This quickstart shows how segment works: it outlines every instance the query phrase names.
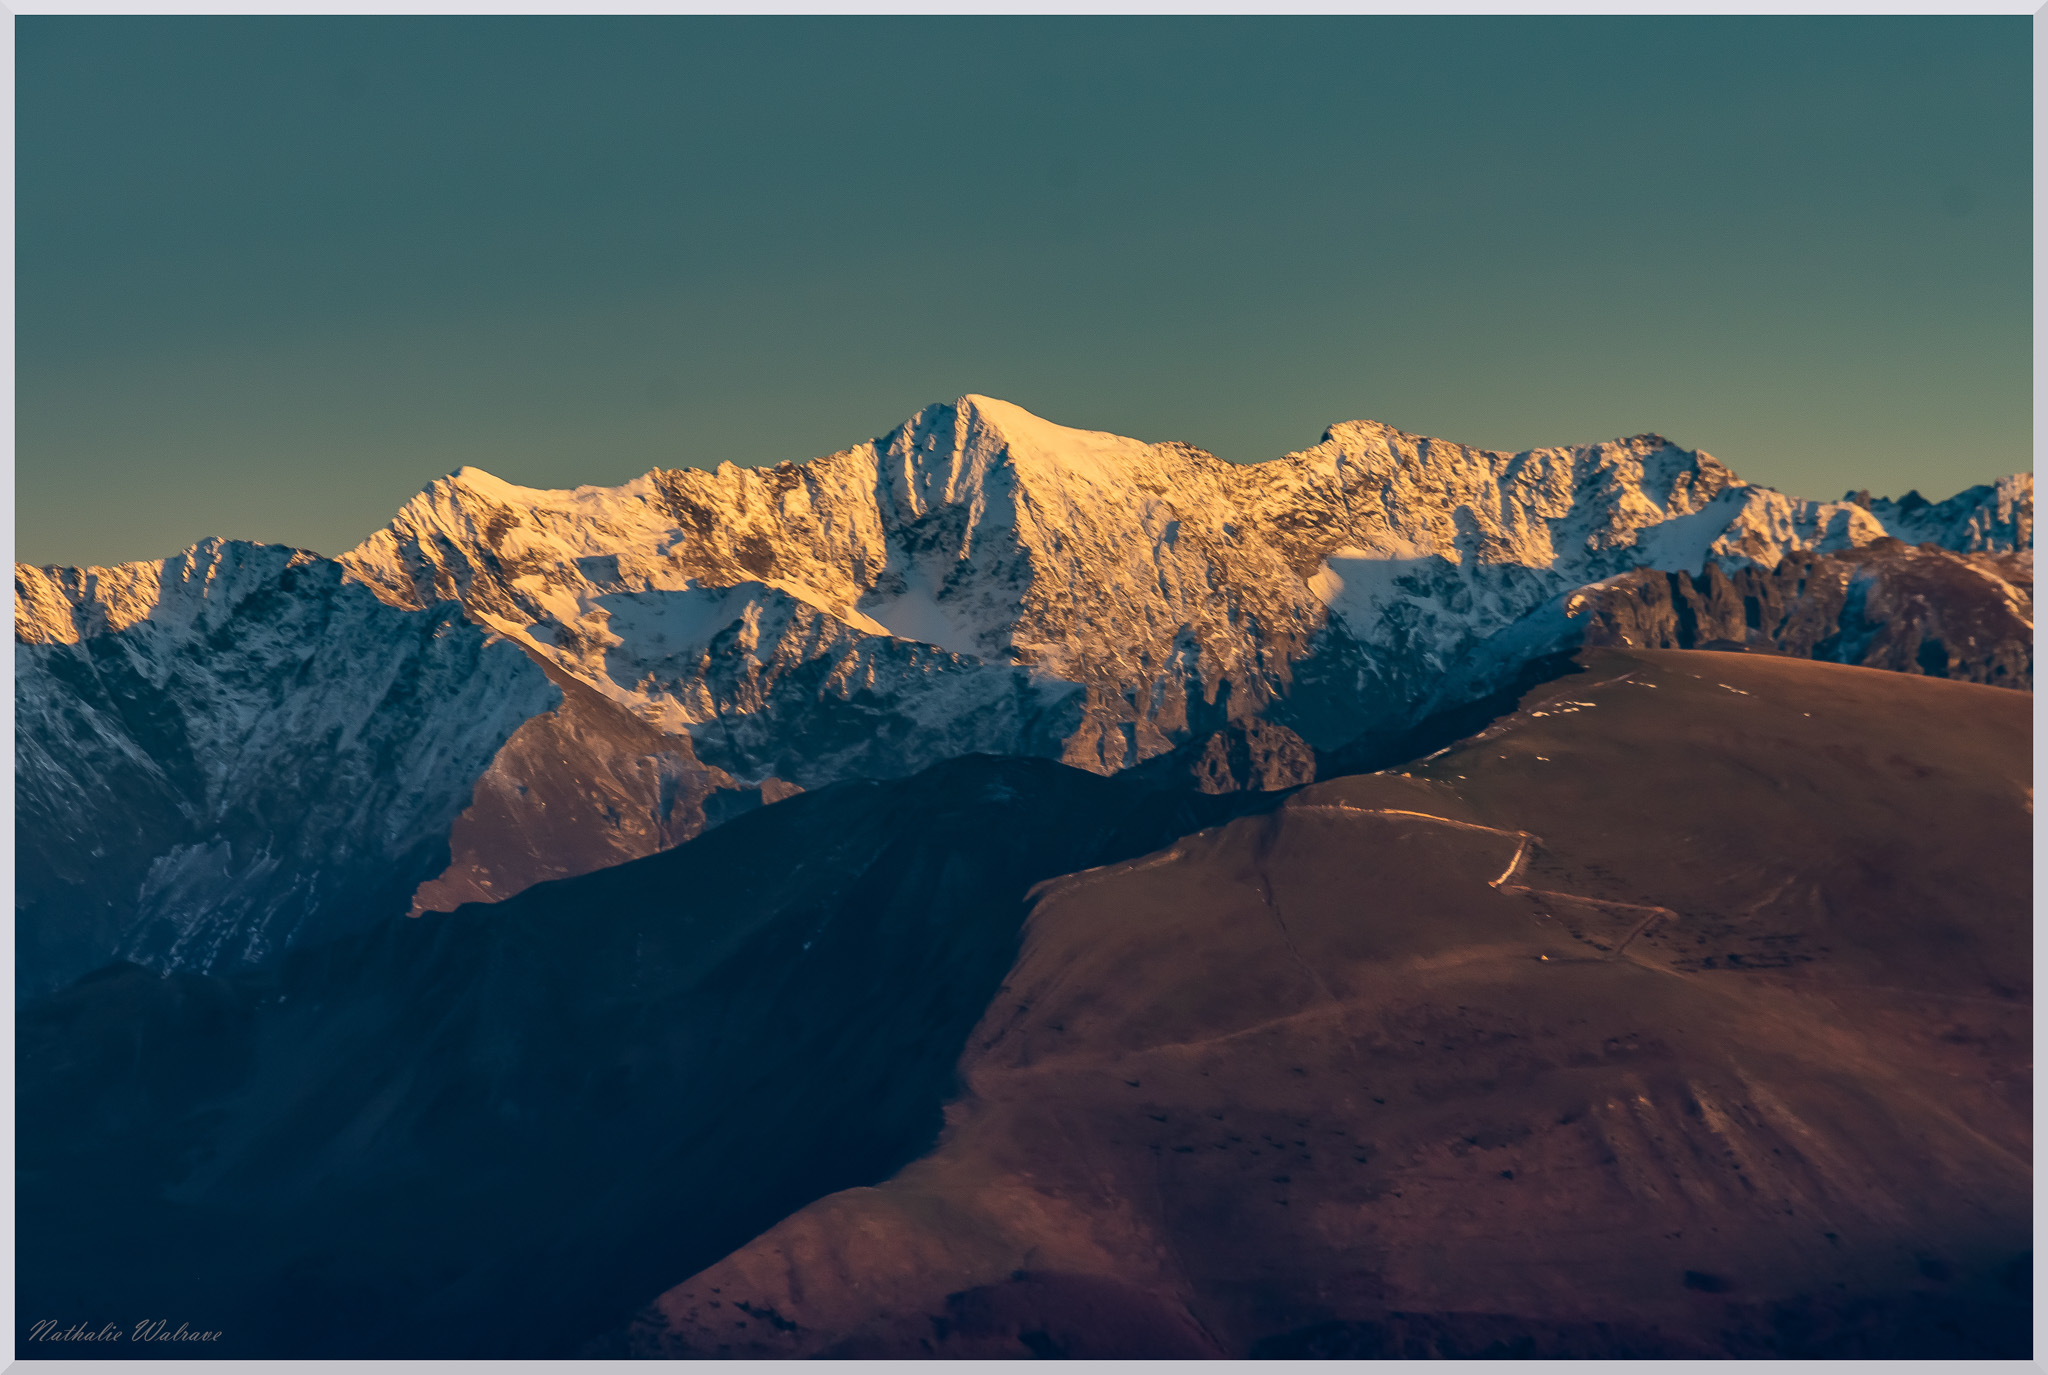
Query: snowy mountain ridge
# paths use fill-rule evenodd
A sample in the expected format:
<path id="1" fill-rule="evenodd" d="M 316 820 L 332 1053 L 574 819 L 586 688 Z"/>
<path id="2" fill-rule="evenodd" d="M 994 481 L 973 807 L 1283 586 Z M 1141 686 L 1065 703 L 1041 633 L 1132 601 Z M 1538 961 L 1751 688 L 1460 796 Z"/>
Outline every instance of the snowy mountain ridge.
<path id="1" fill-rule="evenodd" d="M 1171 749 L 1213 719 L 1268 710 L 1318 744 L 1354 733 L 1361 719 L 1416 711 L 1435 683 L 1496 633 L 1573 589 L 1642 566 L 1675 571 L 1775 563 L 1789 552 L 1859 547 L 1888 536 L 1882 513 L 1863 504 L 1807 502 L 1743 482 L 1715 460 L 1651 434 L 1599 445 L 1505 453 L 1445 443 L 1364 421 L 1332 426 L 1318 446 L 1255 466 L 1230 464 L 1196 449 L 1056 426 L 1008 403 L 971 396 L 923 410 L 885 437 L 801 465 L 655 471 L 616 488 L 524 489 L 469 468 L 433 484 L 342 563 L 392 605 L 418 609 L 444 597 L 665 730 L 693 733 L 708 759 L 746 779 L 776 771 L 811 786 L 844 772 L 897 773 L 921 761 L 886 743 L 827 750 L 830 766 L 776 754 L 749 719 L 824 694 L 850 720 L 904 714 L 923 736 L 940 721 L 1001 718 L 995 736 L 1059 734 L 1059 758 L 1109 772 Z M 2024 491 L 2029 548 L 2031 479 L 2002 483 L 1987 519 L 1967 492 L 1942 517 L 1984 548 L 2020 537 L 2011 508 Z M 961 750 L 958 728 L 936 737 L 921 763 Z"/>
<path id="2" fill-rule="evenodd" d="M 1677 635 L 1684 625 L 1742 625 L 1744 597 L 1677 581 L 1878 548 L 1890 537 L 1943 542 L 1983 567 L 1926 556 L 1894 593 L 1859 564 L 1755 585 L 1750 599 L 1798 617 L 1913 617 L 1906 638 L 1856 640 L 1871 662 L 2031 679 L 2032 476 L 2023 473 L 1945 500 L 1806 502 L 1744 482 L 1711 457 L 1655 436 L 1515 453 L 1477 450 L 1362 421 L 1332 426 L 1317 446 L 1261 464 L 1233 465 L 1192 447 L 1063 428 L 1002 402 L 974 396 L 925 409 L 883 437 L 803 464 L 654 471 L 614 488 L 523 489 L 472 467 L 430 484 L 382 531 L 341 557 L 213 539 L 169 559 L 100 568 L 16 568 L 20 981 L 45 988 L 117 955 L 169 968 L 243 964 L 309 935 L 419 906 L 490 897 L 674 844 L 740 809 L 845 778 L 902 776 L 963 753 L 1040 755 L 1106 774 L 1251 722 L 1278 757 L 1304 758 L 1492 689 L 1526 662 L 1588 633 Z M 1974 598 L 1961 650 L 1943 605 Z M 1821 644 L 1820 629 L 1770 631 L 1784 644 Z"/>

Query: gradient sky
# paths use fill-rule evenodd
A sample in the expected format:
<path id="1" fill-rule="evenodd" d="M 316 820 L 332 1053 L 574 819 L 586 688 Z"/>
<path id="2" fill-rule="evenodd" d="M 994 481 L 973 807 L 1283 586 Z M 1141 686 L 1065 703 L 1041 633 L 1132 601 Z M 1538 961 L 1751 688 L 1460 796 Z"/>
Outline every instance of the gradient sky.
<path id="1" fill-rule="evenodd" d="M 1327 423 L 1361 416 L 1489 448 L 1587 442 L 1654 429 L 1797 495 L 1952 491 L 2031 465 L 2029 19 L 802 19 L 27 18 L 17 31 L 17 558 L 45 564 L 161 557 L 212 533 L 341 552 L 433 478 L 468 463 L 531 486 L 619 482 L 652 466 L 806 459 L 882 433 L 928 402 L 986 392 L 1058 421 L 1259 460 L 1314 443 Z"/>

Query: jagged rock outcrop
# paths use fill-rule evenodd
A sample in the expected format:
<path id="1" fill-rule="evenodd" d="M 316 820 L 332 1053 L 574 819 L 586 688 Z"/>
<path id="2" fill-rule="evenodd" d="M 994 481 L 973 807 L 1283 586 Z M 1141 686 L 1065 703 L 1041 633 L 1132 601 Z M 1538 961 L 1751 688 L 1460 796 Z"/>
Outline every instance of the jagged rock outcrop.
<path id="1" fill-rule="evenodd" d="M 1930 544 L 1914 547 L 1889 539 L 1835 554 L 1791 553 L 1771 569 L 1753 565 L 1726 572 L 1711 564 L 1700 574 L 1643 570 L 1582 590 L 1568 604 L 1568 612 L 1584 623 L 1583 644 L 1686 649 L 1716 643 L 1745 644 L 1806 658 L 2032 690 L 2032 552 L 1958 554 Z"/>
<path id="2" fill-rule="evenodd" d="M 1234 720 L 1168 753 L 1139 764 L 1126 773 L 1134 779 L 1166 786 L 1191 786 L 1201 793 L 1216 794 L 1244 791 L 1276 791 L 1314 782 L 1319 764 L 1315 750 L 1295 732 L 1263 719 Z"/>
<path id="3" fill-rule="evenodd" d="M 1891 534 L 1909 544 L 1931 543 L 1960 553 L 1981 553 L 2033 548 L 2032 474 L 2014 474 L 1991 484 L 1973 486 L 1940 503 L 1930 502 L 1914 490 L 1897 500 L 1871 497 L 1868 491 L 1848 493 L 1843 500 L 1863 506 L 1880 519 Z"/>

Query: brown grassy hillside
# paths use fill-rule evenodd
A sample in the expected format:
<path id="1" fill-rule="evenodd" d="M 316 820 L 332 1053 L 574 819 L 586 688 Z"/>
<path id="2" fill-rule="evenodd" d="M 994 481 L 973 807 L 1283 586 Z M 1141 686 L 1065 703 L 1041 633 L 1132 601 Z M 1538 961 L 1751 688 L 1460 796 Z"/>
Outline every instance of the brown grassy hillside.
<path id="1" fill-rule="evenodd" d="M 1016 964 L 967 1045 L 941 1143 L 891 1181 L 826 1197 L 663 1296 L 612 1347 L 645 1355 L 1073 1356 L 1314 1355 L 2027 1355 L 2030 1342 L 2030 697 L 1986 687 L 1759 655 L 1598 650 L 1480 735 L 1407 770 L 1318 783 L 1273 812 L 1193 835 L 1147 858 L 1043 884 Z"/>

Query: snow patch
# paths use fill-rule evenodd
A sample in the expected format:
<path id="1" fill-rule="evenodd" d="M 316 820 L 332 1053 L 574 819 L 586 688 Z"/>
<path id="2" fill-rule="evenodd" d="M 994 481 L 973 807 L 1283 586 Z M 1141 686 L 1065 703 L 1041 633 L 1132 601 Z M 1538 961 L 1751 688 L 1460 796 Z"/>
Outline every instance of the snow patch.
<path id="1" fill-rule="evenodd" d="M 943 602 L 920 571 L 906 576 L 904 591 L 882 599 L 865 602 L 851 614 L 873 632 L 933 645 L 963 656 L 980 656 L 980 630 L 969 623 L 956 606 Z"/>

